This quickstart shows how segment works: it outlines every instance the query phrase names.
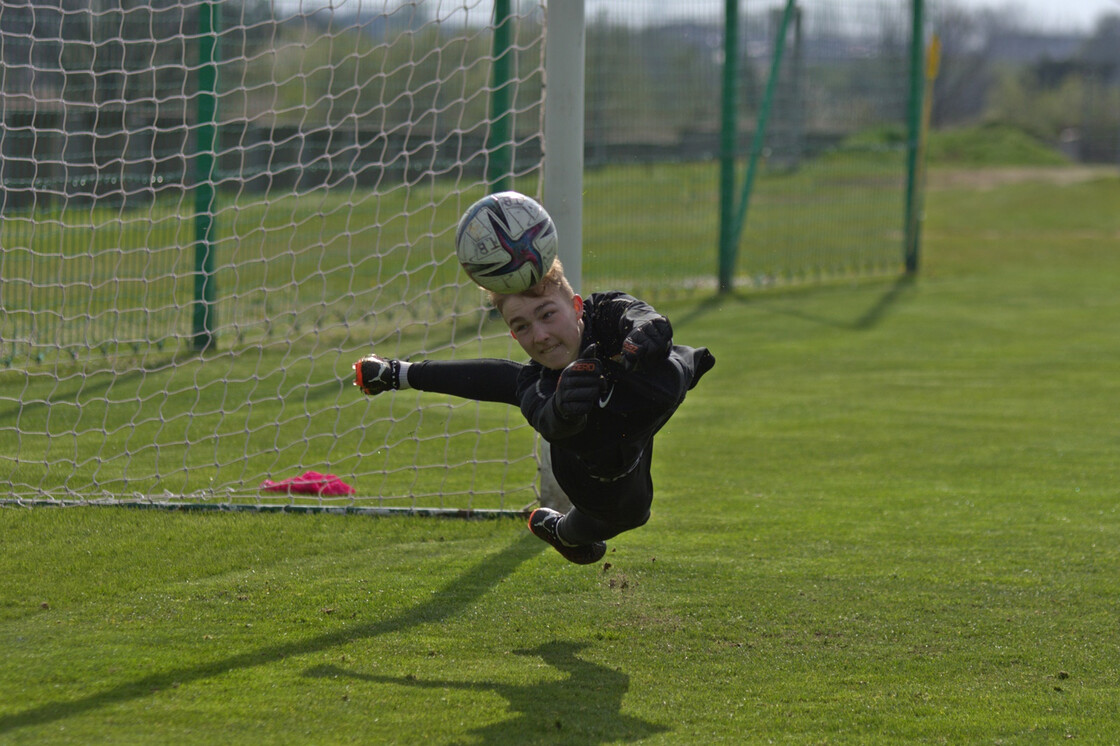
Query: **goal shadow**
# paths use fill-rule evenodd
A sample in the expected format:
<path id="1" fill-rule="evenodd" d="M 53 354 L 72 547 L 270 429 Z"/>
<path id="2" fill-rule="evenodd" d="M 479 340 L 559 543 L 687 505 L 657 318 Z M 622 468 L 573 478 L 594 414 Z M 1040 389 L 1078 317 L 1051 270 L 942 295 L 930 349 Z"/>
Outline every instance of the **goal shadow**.
<path id="1" fill-rule="evenodd" d="M 799 286 L 758 293 L 731 292 L 725 295 L 716 295 L 706 299 L 689 312 L 674 318 L 674 325 L 683 326 L 702 317 L 717 314 L 727 303 L 756 305 L 770 313 L 796 317 L 818 324 L 856 331 L 868 330 L 875 327 L 912 293 L 916 286 L 916 278 L 910 275 L 900 275 L 887 281 L 875 279 L 862 280 L 858 286 L 868 288 L 883 287 L 883 291 L 875 298 L 874 302 L 854 318 L 827 317 L 786 307 L 780 308 L 771 301 L 801 295 L 816 294 L 835 286 Z"/>
<path id="2" fill-rule="evenodd" d="M 231 672 L 265 665 L 292 657 L 327 650 L 359 640 L 394 633 L 448 619 L 461 612 L 514 573 L 521 564 L 545 549 L 545 544 L 529 534 L 523 534 L 495 554 L 487 557 L 434 593 L 429 600 L 387 619 L 323 634 L 310 639 L 265 647 L 202 664 L 152 674 L 73 700 L 51 702 L 0 717 L 0 736 L 22 728 L 49 724 L 122 702 L 150 697 L 153 693 L 201 680 L 220 677 Z"/>

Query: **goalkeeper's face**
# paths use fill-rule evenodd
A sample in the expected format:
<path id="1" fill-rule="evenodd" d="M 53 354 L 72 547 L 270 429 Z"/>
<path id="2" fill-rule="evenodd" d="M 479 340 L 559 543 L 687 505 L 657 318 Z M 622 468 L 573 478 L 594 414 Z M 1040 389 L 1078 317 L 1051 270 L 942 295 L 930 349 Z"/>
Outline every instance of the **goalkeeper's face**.
<path id="1" fill-rule="evenodd" d="M 578 358 L 583 328 L 582 310 L 584 305 L 579 295 L 570 296 L 560 288 L 553 288 L 548 292 L 538 297 L 526 295 L 510 295 L 502 305 L 501 312 L 514 337 L 530 358 L 548 369 L 561 370 Z"/>

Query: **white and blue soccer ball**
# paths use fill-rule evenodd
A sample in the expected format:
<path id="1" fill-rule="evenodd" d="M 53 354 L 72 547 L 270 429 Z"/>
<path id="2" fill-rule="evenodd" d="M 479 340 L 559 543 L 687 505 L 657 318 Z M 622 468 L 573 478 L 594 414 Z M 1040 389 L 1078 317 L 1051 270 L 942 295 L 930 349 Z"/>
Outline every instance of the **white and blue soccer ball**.
<path id="1" fill-rule="evenodd" d="M 496 293 L 513 294 L 524 292 L 542 279 L 555 261 L 558 250 L 557 232 L 551 217 L 538 202 L 520 193 L 508 191 L 489 195 L 474 203 L 460 219 L 455 238 L 457 258 L 466 273 L 479 286 Z"/>

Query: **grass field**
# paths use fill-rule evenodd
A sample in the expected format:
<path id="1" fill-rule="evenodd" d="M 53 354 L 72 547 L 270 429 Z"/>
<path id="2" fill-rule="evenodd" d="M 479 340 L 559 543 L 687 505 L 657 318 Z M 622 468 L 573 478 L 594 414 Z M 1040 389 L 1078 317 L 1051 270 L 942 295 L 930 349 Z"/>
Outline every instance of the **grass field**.
<path id="1" fill-rule="evenodd" d="M 719 361 L 657 441 L 655 511 L 649 526 L 614 540 L 604 565 L 569 566 L 515 521 L 169 512 L 98 508 L 0 509 L 0 743 L 710 744 L 715 743 L 1114 743 L 1120 690 L 1120 489 L 1120 334 L 1120 177 L 1057 184 L 1048 174 L 1020 174 L 1009 182 L 934 172 L 931 179 L 921 277 L 729 296 L 667 306 L 681 341 L 711 346 Z"/>

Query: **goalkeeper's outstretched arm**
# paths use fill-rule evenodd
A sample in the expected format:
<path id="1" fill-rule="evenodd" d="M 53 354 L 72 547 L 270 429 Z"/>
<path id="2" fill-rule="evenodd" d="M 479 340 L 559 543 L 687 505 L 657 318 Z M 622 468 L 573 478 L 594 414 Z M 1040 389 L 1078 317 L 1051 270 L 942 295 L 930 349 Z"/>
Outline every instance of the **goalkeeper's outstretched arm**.
<path id="1" fill-rule="evenodd" d="M 518 376 L 523 366 L 513 361 L 498 359 L 484 359 L 457 361 L 423 361 L 412 363 L 371 354 L 364 357 L 355 363 L 355 385 L 368 395 L 375 395 L 386 391 L 413 388 L 419 390 L 445 394 L 473 400 L 519 405 L 516 389 Z"/>

